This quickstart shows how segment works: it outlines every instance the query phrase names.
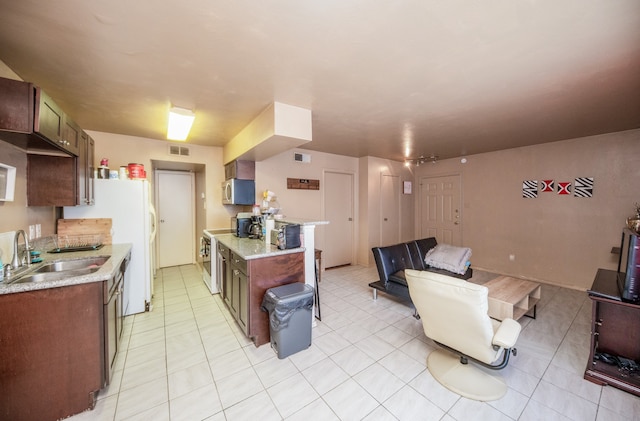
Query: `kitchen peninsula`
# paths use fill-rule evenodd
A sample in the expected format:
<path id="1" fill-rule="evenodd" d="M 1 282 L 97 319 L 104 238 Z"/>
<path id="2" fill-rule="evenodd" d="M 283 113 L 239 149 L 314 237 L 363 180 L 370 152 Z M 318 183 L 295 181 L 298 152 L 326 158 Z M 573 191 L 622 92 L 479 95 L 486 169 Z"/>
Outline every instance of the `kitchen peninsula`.
<path id="1" fill-rule="evenodd" d="M 258 239 L 240 238 L 230 234 L 215 235 L 217 243 L 217 251 L 219 262 L 218 268 L 221 278 L 221 296 L 230 311 L 243 331 L 254 343 L 256 347 L 270 342 L 268 313 L 261 310 L 262 300 L 267 289 L 278 286 L 298 282 L 305 282 L 304 247 L 281 250 L 268 242 Z"/>

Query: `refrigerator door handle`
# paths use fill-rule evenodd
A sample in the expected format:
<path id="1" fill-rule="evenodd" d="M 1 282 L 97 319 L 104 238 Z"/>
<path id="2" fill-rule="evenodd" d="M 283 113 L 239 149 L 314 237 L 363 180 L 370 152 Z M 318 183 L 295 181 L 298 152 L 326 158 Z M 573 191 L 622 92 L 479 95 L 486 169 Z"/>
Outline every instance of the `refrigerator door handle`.
<path id="1" fill-rule="evenodd" d="M 149 211 L 151 216 L 152 228 L 152 232 L 151 232 L 149 241 L 150 243 L 154 241 L 155 239 L 157 228 L 157 216 L 156 211 L 153 205 L 154 204 L 149 203 Z"/>

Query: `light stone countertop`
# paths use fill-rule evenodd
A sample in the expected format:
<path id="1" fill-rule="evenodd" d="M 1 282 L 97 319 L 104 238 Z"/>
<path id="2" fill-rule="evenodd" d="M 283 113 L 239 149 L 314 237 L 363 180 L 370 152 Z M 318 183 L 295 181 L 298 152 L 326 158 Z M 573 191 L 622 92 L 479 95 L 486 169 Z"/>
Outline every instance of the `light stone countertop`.
<path id="1" fill-rule="evenodd" d="M 107 280 L 114 276 L 120 268 L 120 264 L 131 250 L 132 245 L 128 243 L 122 244 L 105 245 L 101 248 L 97 250 L 76 252 L 60 253 L 48 253 L 44 251 L 40 254 L 44 262 L 33 264 L 25 274 L 31 274 L 40 267 L 53 262 L 82 259 L 83 258 L 92 257 L 111 256 L 97 271 L 89 274 L 71 277 L 59 280 L 7 284 L 4 282 L 0 282 L 0 294 L 7 294 L 74 285 L 92 282 L 98 282 Z M 22 272 L 19 276 L 23 276 Z"/>
<path id="2" fill-rule="evenodd" d="M 259 239 L 239 238 L 232 234 L 220 234 L 212 236 L 218 241 L 223 244 L 236 253 L 245 260 L 255 259 L 280 255 L 298 253 L 306 251 L 304 247 L 280 250 L 274 245 L 270 244 L 270 242 Z"/>
<path id="3" fill-rule="evenodd" d="M 329 224 L 329 221 L 317 221 L 312 219 L 302 218 L 296 218 L 284 217 L 281 219 L 275 221 L 279 222 L 291 224 L 298 224 L 302 226 L 307 225 L 325 225 Z"/>

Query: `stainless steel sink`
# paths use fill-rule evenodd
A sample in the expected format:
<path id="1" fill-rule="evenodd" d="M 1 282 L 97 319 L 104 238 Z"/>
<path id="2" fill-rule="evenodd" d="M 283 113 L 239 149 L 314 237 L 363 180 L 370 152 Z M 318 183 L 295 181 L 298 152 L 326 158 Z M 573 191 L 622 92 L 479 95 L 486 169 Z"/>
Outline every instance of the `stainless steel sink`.
<path id="1" fill-rule="evenodd" d="M 98 271 L 103 264 L 111 257 L 109 256 L 98 256 L 96 257 L 90 257 L 72 260 L 61 261 L 49 263 L 33 268 L 9 281 L 10 284 L 27 283 L 49 281 L 57 281 L 73 277 L 85 275 Z"/>
<path id="2" fill-rule="evenodd" d="M 34 271 L 33 273 L 62 272 L 80 269 L 85 269 L 98 268 L 104 264 L 109 258 L 108 256 L 103 256 L 99 257 L 95 257 L 72 260 L 55 262 L 43 265 Z"/>
<path id="3" fill-rule="evenodd" d="M 100 269 L 98 267 L 91 268 L 61 271 L 55 272 L 42 272 L 38 273 L 36 272 L 20 277 L 10 283 L 14 284 L 27 283 L 49 281 L 57 281 L 73 277 L 85 275 L 95 272 Z"/>

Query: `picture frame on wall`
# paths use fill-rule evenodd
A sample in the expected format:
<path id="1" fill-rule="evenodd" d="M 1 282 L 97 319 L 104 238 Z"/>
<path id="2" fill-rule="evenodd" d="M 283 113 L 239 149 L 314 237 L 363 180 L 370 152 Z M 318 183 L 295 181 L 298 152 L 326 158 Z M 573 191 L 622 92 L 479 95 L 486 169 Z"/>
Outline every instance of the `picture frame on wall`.
<path id="1" fill-rule="evenodd" d="M 403 193 L 406 194 L 412 194 L 412 182 L 410 181 L 404 181 L 403 184 Z"/>

